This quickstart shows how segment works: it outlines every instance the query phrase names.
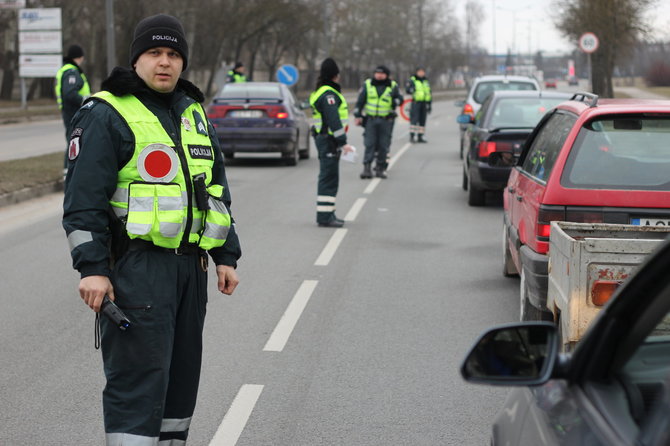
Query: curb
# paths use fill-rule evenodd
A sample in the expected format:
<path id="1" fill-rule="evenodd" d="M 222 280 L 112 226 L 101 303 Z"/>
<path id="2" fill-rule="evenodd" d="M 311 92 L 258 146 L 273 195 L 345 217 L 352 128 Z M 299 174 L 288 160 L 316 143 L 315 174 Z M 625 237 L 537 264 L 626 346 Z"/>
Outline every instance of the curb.
<path id="1" fill-rule="evenodd" d="M 61 192 L 63 191 L 64 183 L 62 179 L 36 186 L 23 188 L 17 191 L 9 192 L 4 194 L 0 194 L 0 207 L 16 204 L 27 200 L 44 196 L 49 194 Z"/>

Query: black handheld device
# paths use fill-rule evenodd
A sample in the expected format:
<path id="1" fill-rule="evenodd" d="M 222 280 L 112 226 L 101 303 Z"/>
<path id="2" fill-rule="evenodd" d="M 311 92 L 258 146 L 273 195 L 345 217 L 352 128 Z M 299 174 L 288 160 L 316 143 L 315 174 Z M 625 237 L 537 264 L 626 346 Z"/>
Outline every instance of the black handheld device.
<path id="1" fill-rule="evenodd" d="M 110 319 L 120 330 L 124 331 L 129 328 L 131 324 L 129 320 L 119 307 L 105 295 L 102 303 L 100 312 Z"/>

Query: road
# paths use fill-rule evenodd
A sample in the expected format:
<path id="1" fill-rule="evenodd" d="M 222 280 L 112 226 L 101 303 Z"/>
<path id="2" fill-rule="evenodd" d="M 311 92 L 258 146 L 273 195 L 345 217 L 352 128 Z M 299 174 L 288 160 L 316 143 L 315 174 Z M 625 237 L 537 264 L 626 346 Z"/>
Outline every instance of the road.
<path id="1" fill-rule="evenodd" d="M 338 197 L 338 215 L 348 220 L 344 229 L 318 228 L 314 222 L 318 162 L 312 147 L 312 158 L 292 168 L 281 165 L 278 159 L 235 159 L 227 167 L 244 255 L 239 265 L 240 285 L 232 298 L 218 294 L 211 274 L 201 389 L 188 444 L 197 445 L 487 445 L 493 417 L 508 391 L 465 384 L 458 373 L 460 362 L 478 334 L 489 325 L 513 321 L 518 317 L 518 280 L 501 277 L 500 253 L 501 201 L 493 196 L 486 207 L 469 209 L 461 183 L 456 107 L 447 101 L 436 103 L 428 124 L 427 144 L 407 145 L 407 123 L 397 123 L 392 149 L 393 161 L 388 180 L 359 180 L 361 165 L 341 162 L 341 185 Z M 0 312 L 4 317 L 0 328 L 2 368 L 0 375 L 0 445 L 103 444 L 100 399 L 103 381 L 100 353 L 93 349 L 93 315 L 77 296 L 78 275 L 72 270 L 65 236 L 60 226 L 61 196 L 53 195 L 0 210 Z M 350 131 L 352 143 L 363 151 L 360 127 Z M 39 140 L 44 124 L 36 122 L 29 130 Z"/>
<path id="2" fill-rule="evenodd" d="M 0 162 L 15 159 L 25 158 L 63 151 L 64 153 L 66 147 L 65 134 L 62 119 L 56 120 L 48 120 L 31 123 L 21 123 L 4 125 L 0 126 L 0 133 L 2 142 L 0 152 Z"/>

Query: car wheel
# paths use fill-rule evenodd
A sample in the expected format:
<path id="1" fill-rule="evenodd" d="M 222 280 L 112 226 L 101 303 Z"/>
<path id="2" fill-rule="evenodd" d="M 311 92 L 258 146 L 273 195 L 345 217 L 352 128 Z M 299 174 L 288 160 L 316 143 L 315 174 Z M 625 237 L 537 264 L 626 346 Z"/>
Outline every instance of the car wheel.
<path id="1" fill-rule="evenodd" d="M 473 185 L 471 180 L 471 176 L 468 176 L 467 179 L 468 201 L 468 205 L 473 206 L 483 206 L 485 203 L 485 190 L 479 189 Z"/>
<path id="2" fill-rule="evenodd" d="M 283 153 L 283 157 L 284 161 L 287 166 L 296 166 L 298 163 L 299 156 L 298 151 L 297 142 L 293 144 L 293 145 L 290 152 L 287 152 Z"/>
<path id="3" fill-rule="evenodd" d="M 528 295 L 528 287 L 526 282 L 525 273 L 522 268 L 520 275 L 520 321 L 553 321 L 553 314 L 547 311 L 543 311 L 535 307 L 530 301 Z"/>
<path id="4" fill-rule="evenodd" d="M 502 272 L 504 277 L 514 277 L 519 275 L 515 265 L 512 259 L 509 247 L 509 242 L 506 229 L 504 222 L 503 221 L 502 242 Z"/>
<path id="5" fill-rule="evenodd" d="M 310 140 L 309 133 L 306 139 L 306 144 L 305 149 L 299 151 L 299 158 L 302 160 L 311 158 L 310 157 Z"/>

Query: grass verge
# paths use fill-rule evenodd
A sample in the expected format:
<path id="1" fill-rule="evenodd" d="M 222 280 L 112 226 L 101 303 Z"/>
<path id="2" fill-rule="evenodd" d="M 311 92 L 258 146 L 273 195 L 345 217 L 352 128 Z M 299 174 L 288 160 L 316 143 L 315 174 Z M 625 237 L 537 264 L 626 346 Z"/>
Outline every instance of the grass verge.
<path id="1" fill-rule="evenodd" d="M 0 195 L 18 191 L 22 189 L 55 182 L 62 178 L 64 153 L 59 152 L 51 154 L 16 160 L 0 162 Z"/>

